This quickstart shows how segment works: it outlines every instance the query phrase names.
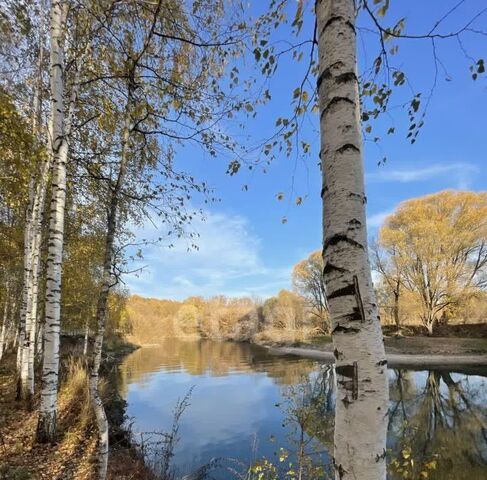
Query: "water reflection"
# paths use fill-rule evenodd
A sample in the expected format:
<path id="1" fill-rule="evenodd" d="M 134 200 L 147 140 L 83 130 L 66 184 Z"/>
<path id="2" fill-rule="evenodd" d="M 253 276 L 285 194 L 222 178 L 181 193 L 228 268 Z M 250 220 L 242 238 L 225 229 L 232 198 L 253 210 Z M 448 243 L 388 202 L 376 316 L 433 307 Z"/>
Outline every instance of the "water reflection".
<path id="1" fill-rule="evenodd" d="M 456 374 L 443 371 L 418 372 L 394 371 L 391 375 L 390 385 L 391 399 L 389 426 L 389 440 L 391 451 L 391 464 L 389 470 L 391 478 L 486 479 L 487 446 L 486 383 L 484 378 Z"/>
<path id="2" fill-rule="evenodd" d="M 289 462 L 302 468 L 302 478 L 329 478 L 330 453 L 333 447 L 334 409 L 334 370 L 308 360 L 270 356 L 265 349 L 248 344 L 206 341 L 184 341 L 168 339 L 158 347 L 140 349 L 128 357 L 120 369 L 121 392 L 128 402 L 127 415 L 133 419 L 135 429 L 141 431 L 167 430 L 172 425 L 172 408 L 194 385 L 189 407 L 183 417 L 180 430 L 181 440 L 176 450 L 175 464 L 180 472 L 185 473 L 215 457 L 237 458 L 248 465 L 265 456 L 278 469 L 288 469 Z M 388 430 L 389 465 L 388 479 L 418 478 L 471 480 L 487 478 L 486 379 L 481 376 L 471 376 L 445 372 L 415 372 L 392 369 L 389 373 L 390 395 L 390 414 Z M 230 478 L 226 472 L 215 478 Z"/>

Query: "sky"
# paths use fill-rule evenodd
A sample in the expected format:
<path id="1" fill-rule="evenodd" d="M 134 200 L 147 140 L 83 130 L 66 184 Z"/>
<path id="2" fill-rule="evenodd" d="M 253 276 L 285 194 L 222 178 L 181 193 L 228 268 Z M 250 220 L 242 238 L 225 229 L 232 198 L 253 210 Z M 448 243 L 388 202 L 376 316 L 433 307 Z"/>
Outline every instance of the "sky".
<path id="1" fill-rule="evenodd" d="M 212 158 L 190 144 L 178 150 L 177 160 L 185 170 L 211 185 L 219 201 L 203 206 L 196 199 L 193 207 L 204 207 L 204 220 L 197 219 L 191 228 L 199 234 L 197 250 L 188 251 L 188 240 L 182 240 L 170 249 L 162 245 L 144 247 L 144 258 L 134 266 L 144 268 L 139 274 L 126 276 L 125 281 L 131 293 L 149 297 L 181 300 L 189 296 L 210 297 L 214 295 L 268 297 L 285 288 L 291 288 L 291 273 L 294 264 L 321 246 L 321 175 L 318 164 L 319 142 L 318 119 L 315 114 L 303 123 L 302 135 L 311 145 L 310 156 L 278 157 L 264 173 L 259 168 L 250 172 L 244 169 L 234 176 L 226 175 L 228 158 Z M 369 238 L 374 238 L 385 218 L 404 200 L 448 189 L 487 191 L 487 75 L 473 81 L 469 66 L 487 52 L 487 36 L 465 31 L 459 38 L 437 39 L 435 43 L 436 63 L 431 40 L 401 40 L 398 55 L 390 57 L 391 65 L 406 72 L 409 83 L 394 94 L 389 114 L 376 122 L 369 137 L 381 136 L 378 144 L 366 137 L 364 147 Z M 401 17 L 406 17 L 406 32 L 413 34 L 426 32 L 455 5 L 460 4 L 438 27 L 437 33 L 456 31 L 486 6 L 484 0 L 422 0 L 394 1 L 383 23 L 391 25 Z M 272 131 L 277 117 L 289 115 L 293 89 L 300 83 L 306 65 L 284 58 L 280 62 L 276 73 L 267 86 L 273 99 L 254 117 L 246 120 L 244 132 L 236 133 L 242 141 L 254 142 Z M 406 138 L 408 127 L 407 111 L 402 105 L 416 92 L 422 92 L 423 106 L 429 98 L 424 125 L 415 144 L 411 145 Z M 373 25 L 363 12 L 358 19 L 359 30 L 358 43 L 359 71 L 364 71 L 376 56 L 378 45 L 377 36 L 369 31 Z M 157 238 L 165 228 L 148 222 L 136 231 L 138 238 Z M 487 10 L 470 27 L 476 30 L 487 29 Z M 305 38 L 312 33 L 311 11 L 307 11 L 302 33 Z M 249 2 L 249 16 L 257 14 L 265 2 L 254 0 Z M 238 67 L 245 73 L 252 73 L 251 60 L 247 60 Z M 278 41 L 290 32 L 285 30 L 275 34 Z M 395 135 L 384 134 L 391 125 L 395 128 Z M 304 202 L 298 206 L 294 200 L 300 195 Z M 289 15 L 293 15 L 294 3 L 290 1 Z M 276 197 L 281 191 L 285 198 L 279 202 Z M 386 156 L 386 162 L 377 165 Z"/>

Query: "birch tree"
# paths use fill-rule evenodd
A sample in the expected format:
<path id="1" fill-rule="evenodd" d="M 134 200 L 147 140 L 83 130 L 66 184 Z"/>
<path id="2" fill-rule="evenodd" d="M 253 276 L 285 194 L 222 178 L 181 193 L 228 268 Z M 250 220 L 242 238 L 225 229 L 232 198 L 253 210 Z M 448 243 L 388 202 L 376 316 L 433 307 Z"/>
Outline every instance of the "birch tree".
<path id="1" fill-rule="evenodd" d="M 10 294 L 10 286 L 8 280 L 7 280 L 4 293 L 4 297 L 3 314 L 2 323 L 0 331 L 0 360 L 2 359 L 6 345 L 7 336 L 9 329 L 10 324 L 9 320 Z"/>
<path id="2" fill-rule="evenodd" d="M 38 300 L 40 273 L 41 248 L 44 207 L 51 163 L 50 157 L 41 153 L 39 159 L 40 171 L 33 173 L 30 185 L 31 189 L 27 214 L 25 231 L 24 270 L 24 282 L 22 296 L 23 301 L 20 320 L 22 341 L 19 346 L 20 374 L 19 396 L 30 405 L 34 392 L 34 360 L 36 345 Z M 40 147 L 43 143 L 42 104 L 44 61 L 44 12 L 41 7 L 38 40 L 38 57 L 36 65 L 34 95 L 32 111 L 32 135 Z"/>
<path id="3" fill-rule="evenodd" d="M 29 191 L 32 184 L 31 172 L 36 169 L 37 162 L 42 156 L 42 151 L 38 149 L 38 145 L 31 133 L 30 125 L 17 109 L 12 97 L 0 88 L 0 153 L 2 160 L 2 174 L 0 178 L 0 248 L 2 260 L 1 278 L 4 284 L 10 284 L 4 288 L 16 293 L 20 286 L 25 270 L 22 264 L 25 235 L 26 225 L 25 206 L 29 200 Z M 17 332 L 19 325 L 11 315 L 19 312 L 11 307 L 8 322 Z"/>
<path id="4" fill-rule="evenodd" d="M 350 479 L 377 480 L 386 478 L 386 435 L 388 408 L 388 387 L 385 354 L 368 257 L 363 162 L 356 52 L 355 5 L 354 0 L 318 0 L 316 6 L 318 41 L 319 73 L 317 82 L 320 114 L 323 217 L 323 242 L 324 278 L 332 323 L 332 335 L 336 362 L 337 388 L 334 447 L 335 478 L 342 480 Z"/>
<path id="5" fill-rule="evenodd" d="M 39 442 L 54 442 L 56 434 L 56 418 L 59 363 L 60 310 L 61 274 L 64 234 L 64 215 L 66 196 L 66 165 L 68 153 L 68 126 L 65 118 L 64 93 L 65 89 L 64 80 L 64 46 L 67 11 L 67 3 L 62 0 L 53 0 L 51 4 L 50 36 L 50 153 L 53 162 L 52 191 L 49 221 L 49 234 L 46 279 L 44 344 L 41 399 L 36 437 Z"/>
<path id="6" fill-rule="evenodd" d="M 90 364 L 90 388 L 99 434 L 98 457 L 98 475 L 102 480 L 106 476 L 108 456 L 108 426 L 103 405 L 98 392 L 99 373 L 106 325 L 107 303 L 110 290 L 116 284 L 121 273 L 120 262 L 122 224 L 129 218 L 139 221 L 151 214 L 167 225 L 166 233 L 181 236 L 187 233 L 185 227 L 195 214 L 185 207 L 194 192 L 207 196 L 209 192 L 205 184 L 176 169 L 173 163 L 174 144 L 192 141 L 214 156 L 218 148 L 232 149 L 234 145 L 229 136 L 218 129 L 216 124 L 229 112 L 242 107 L 242 102 L 224 94 L 218 85 L 226 55 L 233 55 L 242 29 L 236 28 L 234 18 L 228 30 L 219 25 L 213 28 L 210 16 L 222 18 L 226 13 L 219 1 L 197 2 L 189 9 L 175 2 L 156 1 L 151 4 L 133 1 L 112 9 L 113 19 L 104 22 L 94 52 L 96 60 L 89 63 L 91 79 L 86 81 L 85 117 L 94 118 L 101 128 L 88 134 L 88 143 L 96 153 L 102 147 L 103 154 L 95 153 L 96 162 L 88 160 L 85 164 L 88 176 L 102 185 L 103 203 L 106 207 L 106 231 L 103 266 L 96 315 L 96 332 Z M 81 158 L 91 158 L 92 153 L 79 141 Z M 91 13 L 98 18 L 95 5 Z"/>

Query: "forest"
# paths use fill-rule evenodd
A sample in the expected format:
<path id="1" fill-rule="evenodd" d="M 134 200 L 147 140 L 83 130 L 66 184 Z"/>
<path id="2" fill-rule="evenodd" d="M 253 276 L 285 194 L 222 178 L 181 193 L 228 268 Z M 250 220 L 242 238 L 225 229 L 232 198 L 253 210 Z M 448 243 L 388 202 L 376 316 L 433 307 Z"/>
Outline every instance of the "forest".
<path id="1" fill-rule="evenodd" d="M 249 480 L 482 478 L 487 473 L 485 391 L 487 357 L 487 193 L 481 157 L 471 171 L 480 173 L 470 182 L 435 184 L 401 197 L 373 227 L 367 200 L 393 193 L 373 189 L 383 170 L 395 162 L 389 137 L 412 149 L 428 134 L 430 109 L 452 81 L 442 56 L 454 42 L 458 57 L 449 56 L 475 93 L 473 103 L 481 104 L 485 88 L 484 61 L 487 9 L 474 1 L 451 2 L 418 18 L 395 0 L 269 0 L 264 2 L 225 0 L 1 0 L 0 11 L 0 479 L 107 479 L 190 480 L 239 478 Z M 286 258 L 285 274 L 270 294 L 232 295 L 230 289 L 203 296 L 188 287 L 184 297 L 156 298 L 132 288 L 147 269 L 164 269 L 166 257 L 183 249 L 198 255 L 208 240 L 197 229 L 224 203 L 263 215 L 264 230 L 285 229 L 305 216 L 321 235 L 280 234 L 273 248 Z M 184 420 L 214 402 L 214 408 L 241 407 L 238 390 L 249 408 L 245 414 L 232 413 L 221 431 L 253 426 L 247 438 L 252 454 L 243 453 L 221 433 L 203 431 L 191 462 L 184 455 L 186 442 L 195 436 Z M 406 69 L 411 42 L 430 48 L 429 69 Z M 259 423 L 254 418 L 260 393 L 266 406 L 279 407 L 279 422 L 269 410 Z M 263 177 L 277 207 L 268 212 L 258 186 Z M 164 388 L 152 394 L 150 407 L 141 400 L 163 371 Z M 433 83 L 422 91 L 412 87 L 414 74 Z M 293 240 L 303 259 L 288 268 Z M 453 424 L 469 453 L 449 435 Z M 404 369 L 387 368 L 387 362 L 400 357 Z M 235 255 L 244 270 L 253 263 Z M 250 200 L 235 201 L 233 189 Z M 472 120 L 468 127 L 475 133 L 480 122 Z M 215 392 L 214 379 L 226 379 Z M 141 234 L 149 226 L 157 236 Z M 290 359 L 285 347 L 297 347 Z M 279 424 L 286 434 L 270 431 Z M 265 394 L 258 388 L 271 381 Z M 273 269 L 257 265 L 265 274 Z M 412 181 L 403 175 L 397 183 Z"/>
<path id="2" fill-rule="evenodd" d="M 440 335 L 445 335 L 445 326 L 472 325 L 472 331 L 477 327 L 479 337 L 487 315 L 486 276 L 487 252 L 486 237 L 487 197 L 485 193 L 445 191 L 406 201 L 386 219 L 380 230 L 378 239 L 372 243 L 370 254 L 372 269 L 376 273 L 375 286 L 381 321 L 387 332 L 406 335 L 433 335 L 440 329 Z M 266 299 L 252 298 L 228 298 L 221 296 L 211 298 L 189 297 L 181 302 L 143 298 L 136 296 L 129 297 L 126 304 L 127 334 L 136 343 L 151 343 L 151 338 L 164 337 L 188 337 L 195 336 L 242 341 L 287 343 L 312 341 L 331 334 L 331 324 L 322 272 L 324 267 L 320 250 L 315 252 L 293 266 L 291 278 L 292 290 L 282 290 L 275 296 Z"/>

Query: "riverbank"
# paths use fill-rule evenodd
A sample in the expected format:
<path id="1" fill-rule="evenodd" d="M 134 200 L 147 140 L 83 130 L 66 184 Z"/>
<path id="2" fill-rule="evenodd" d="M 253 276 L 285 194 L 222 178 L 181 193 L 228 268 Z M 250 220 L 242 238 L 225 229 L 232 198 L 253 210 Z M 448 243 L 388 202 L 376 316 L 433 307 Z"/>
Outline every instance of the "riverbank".
<path id="1" fill-rule="evenodd" d="M 416 370 L 427 369 L 464 371 L 487 371 L 487 343 L 486 339 L 466 338 L 442 338 L 420 337 L 385 337 L 386 356 L 389 368 L 404 368 Z M 331 342 L 316 344 L 302 344 L 298 345 L 266 344 L 261 345 L 274 355 L 289 355 L 317 360 L 326 363 L 334 363 L 333 347 Z"/>
<path id="2" fill-rule="evenodd" d="M 39 394 L 34 399 L 34 407 L 31 411 L 23 404 L 15 400 L 16 391 L 15 354 L 11 354 L 1 360 L 0 369 L 0 478 L 12 480 L 30 479 L 69 480 L 96 480 L 96 459 L 97 433 L 91 409 L 87 385 L 87 371 L 81 358 L 71 356 L 62 358 L 60 387 L 58 405 L 58 439 L 56 445 L 39 445 L 34 442 Z M 142 458 L 131 445 L 129 435 L 122 427 L 125 406 L 109 379 L 102 383 L 101 393 L 107 413 L 110 429 L 110 449 L 108 479 L 115 480 L 143 479 L 156 480 L 154 476 L 144 463 Z M 121 342 L 119 346 L 107 348 L 102 368 L 105 379 L 116 370 L 118 363 L 129 353 L 139 347 Z"/>

